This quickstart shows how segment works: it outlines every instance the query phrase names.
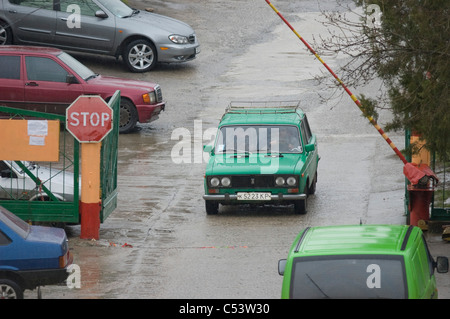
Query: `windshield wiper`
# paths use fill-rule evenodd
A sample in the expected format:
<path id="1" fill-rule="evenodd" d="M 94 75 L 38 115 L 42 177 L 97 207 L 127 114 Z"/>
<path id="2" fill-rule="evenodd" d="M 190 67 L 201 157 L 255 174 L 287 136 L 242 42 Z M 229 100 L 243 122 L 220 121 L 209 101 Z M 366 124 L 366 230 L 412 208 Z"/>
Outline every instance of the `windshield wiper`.
<path id="1" fill-rule="evenodd" d="M 266 152 L 268 153 L 264 156 L 267 157 L 284 157 L 283 154 L 277 151 L 269 151 L 271 152 Z"/>
<path id="2" fill-rule="evenodd" d="M 91 80 L 89 79 L 95 78 L 100 75 L 98 74 L 93 74 L 89 76 L 84 80 L 86 81 Z"/>
<path id="3" fill-rule="evenodd" d="M 134 15 L 139 13 L 141 11 L 137 9 L 132 9 L 133 11 L 128 15 L 122 17 L 124 18 L 128 18 Z"/>
<path id="4" fill-rule="evenodd" d="M 250 152 L 245 150 L 235 149 L 225 149 L 224 152 L 227 153 L 227 152 L 240 153 L 250 154 Z"/>

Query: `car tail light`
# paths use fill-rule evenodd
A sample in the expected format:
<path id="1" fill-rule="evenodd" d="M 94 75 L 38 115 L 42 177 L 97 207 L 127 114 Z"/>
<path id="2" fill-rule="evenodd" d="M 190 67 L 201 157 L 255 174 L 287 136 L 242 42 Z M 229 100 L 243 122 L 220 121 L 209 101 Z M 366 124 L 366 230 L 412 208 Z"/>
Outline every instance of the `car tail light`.
<path id="1" fill-rule="evenodd" d="M 72 264 L 73 260 L 73 257 L 69 250 L 67 250 L 67 251 L 64 255 L 59 257 L 59 266 L 60 268 L 64 268 L 68 265 Z"/>

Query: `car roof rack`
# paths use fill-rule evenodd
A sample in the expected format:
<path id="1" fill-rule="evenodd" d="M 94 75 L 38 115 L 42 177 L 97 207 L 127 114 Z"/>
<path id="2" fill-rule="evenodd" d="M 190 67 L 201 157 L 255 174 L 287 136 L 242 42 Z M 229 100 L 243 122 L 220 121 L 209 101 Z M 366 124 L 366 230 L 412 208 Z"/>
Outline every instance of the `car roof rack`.
<path id="1" fill-rule="evenodd" d="M 296 113 L 299 108 L 301 110 L 299 101 L 232 101 L 225 110 L 225 114 L 229 113 L 240 114 L 263 114 L 286 113 Z"/>

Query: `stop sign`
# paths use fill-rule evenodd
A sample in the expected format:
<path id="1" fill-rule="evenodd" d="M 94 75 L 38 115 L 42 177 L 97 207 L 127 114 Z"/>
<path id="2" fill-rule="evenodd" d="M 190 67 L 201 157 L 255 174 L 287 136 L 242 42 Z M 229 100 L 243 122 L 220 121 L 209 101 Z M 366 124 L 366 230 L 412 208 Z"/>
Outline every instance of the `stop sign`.
<path id="1" fill-rule="evenodd" d="M 83 143 L 94 142 L 100 142 L 112 129 L 112 110 L 108 104 L 99 96 L 79 96 L 66 110 L 66 128 L 78 141 Z"/>

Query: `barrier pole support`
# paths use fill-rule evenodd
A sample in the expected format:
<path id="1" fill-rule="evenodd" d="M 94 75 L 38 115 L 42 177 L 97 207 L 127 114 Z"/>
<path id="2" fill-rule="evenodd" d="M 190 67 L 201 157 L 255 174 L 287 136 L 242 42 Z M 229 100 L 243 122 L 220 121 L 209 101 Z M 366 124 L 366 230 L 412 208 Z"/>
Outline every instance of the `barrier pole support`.
<path id="1" fill-rule="evenodd" d="M 97 143 L 81 143 L 81 200 L 80 204 L 81 226 L 81 230 L 80 239 L 99 239 L 101 202 L 100 191 L 100 160 L 101 142 Z"/>

